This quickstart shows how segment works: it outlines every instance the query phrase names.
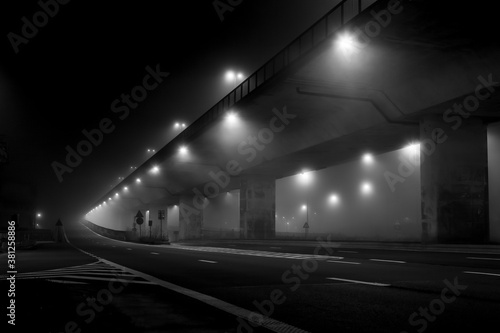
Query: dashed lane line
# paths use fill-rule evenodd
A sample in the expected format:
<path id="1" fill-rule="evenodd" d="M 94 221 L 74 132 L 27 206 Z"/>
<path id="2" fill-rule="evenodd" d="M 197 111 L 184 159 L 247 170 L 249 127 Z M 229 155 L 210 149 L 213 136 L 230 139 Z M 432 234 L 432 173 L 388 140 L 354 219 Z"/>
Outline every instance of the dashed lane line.
<path id="1" fill-rule="evenodd" d="M 375 282 L 371 282 L 355 280 L 338 278 L 331 277 L 327 277 L 327 279 L 339 281 L 343 282 L 347 282 L 351 283 L 369 285 L 373 286 L 388 287 L 392 285 L 388 284 L 387 284 Z"/>
<path id="2" fill-rule="evenodd" d="M 407 262 L 403 261 L 393 260 L 379 259 L 369 259 L 370 261 L 383 262 L 393 263 L 404 264 Z"/>
<path id="3" fill-rule="evenodd" d="M 362 264 L 358 262 L 340 261 L 334 260 L 333 260 L 329 260 L 326 262 L 333 263 L 349 264 Z"/>
<path id="4" fill-rule="evenodd" d="M 469 271 L 464 271 L 464 273 L 471 274 L 481 275 L 494 276 L 500 277 L 500 274 L 492 273 L 483 272 Z"/>
<path id="5" fill-rule="evenodd" d="M 487 260 L 500 261 L 500 258 L 489 258 L 473 257 L 467 257 L 467 259 L 478 260 Z"/>
<path id="6" fill-rule="evenodd" d="M 198 260 L 198 261 L 206 263 L 215 264 L 217 263 L 217 261 L 205 260 Z"/>

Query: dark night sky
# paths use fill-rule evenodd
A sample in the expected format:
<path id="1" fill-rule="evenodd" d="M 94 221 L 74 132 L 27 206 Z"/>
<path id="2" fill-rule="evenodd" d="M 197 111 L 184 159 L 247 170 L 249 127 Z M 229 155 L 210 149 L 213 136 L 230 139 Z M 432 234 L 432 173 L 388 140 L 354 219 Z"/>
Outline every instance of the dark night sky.
<path id="1" fill-rule="evenodd" d="M 24 15 L 32 22 L 34 14 L 41 9 L 36 0 L 1 3 L 0 22 L 2 38 L 0 53 L 0 136 L 5 134 L 11 159 L 7 177 L 20 178 L 37 186 L 36 209 L 45 213 L 43 222 L 50 225 L 59 217 L 72 220 L 85 213 L 97 199 L 117 183 L 119 176 L 126 176 L 131 165 L 139 166 L 147 159 L 146 148 L 159 149 L 173 137 L 172 125 L 177 119 L 190 124 L 230 91 L 230 86 L 223 79 L 224 72 L 230 67 L 249 75 L 334 6 L 338 0 L 246 0 L 225 15 L 222 23 L 213 6 L 213 0 L 181 1 L 118 1 L 102 3 L 75 1 L 60 6 L 58 13 L 25 44 L 21 44 L 16 55 L 7 36 L 11 32 L 21 34 Z M 51 166 L 52 161 L 64 162 L 67 144 L 74 148 L 84 137 L 81 130 L 97 128 L 102 118 L 110 118 L 116 126 L 113 132 L 104 136 L 101 144 L 70 173 L 63 174 L 63 182 L 59 182 Z M 142 83 L 148 65 L 154 69 L 157 65 L 171 75 L 122 121 L 111 110 L 111 103 L 123 93 L 129 94 L 132 88 Z"/>

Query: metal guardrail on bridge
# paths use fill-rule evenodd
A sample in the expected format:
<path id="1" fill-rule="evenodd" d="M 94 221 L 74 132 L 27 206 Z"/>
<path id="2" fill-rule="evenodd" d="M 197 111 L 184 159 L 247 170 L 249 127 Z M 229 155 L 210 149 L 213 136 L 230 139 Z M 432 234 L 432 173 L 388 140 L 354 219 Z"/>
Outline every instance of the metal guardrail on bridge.
<path id="1" fill-rule="evenodd" d="M 251 75 L 215 105 L 183 131 L 179 136 L 179 140 L 185 142 L 197 132 L 207 125 L 233 106 L 243 98 L 247 96 L 257 88 L 270 80 L 283 70 L 288 67 L 302 56 L 307 53 L 314 47 L 329 37 L 340 28 L 367 8 L 379 0 L 343 0 L 303 33 L 289 44 L 281 51 Z"/>

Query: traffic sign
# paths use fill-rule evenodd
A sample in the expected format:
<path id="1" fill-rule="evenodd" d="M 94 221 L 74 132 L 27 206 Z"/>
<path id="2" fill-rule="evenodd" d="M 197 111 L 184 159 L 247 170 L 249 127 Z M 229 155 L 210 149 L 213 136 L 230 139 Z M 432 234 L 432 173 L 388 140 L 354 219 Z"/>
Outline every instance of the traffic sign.
<path id="1" fill-rule="evenodd" d="M 165 210 L 158 210 L 158 219 L 161 220 L 165 219 Z"/>
<path id="2" fill-rule="evenodd" d="M 306 221 L 303 227 L 303 228 L 308 229 L 309 227 L 308 221 L 307 223 Z"/>
<path id="3" fill-rule="evenodd" d="M 138 225 L 142 225 L 144 221 L 142 217 L 136 217 L 136 222 Z"/>
<path id="4" fill-rule="evenodd" d="M 139 210 L 136 215 L 135 217 L 137 218 L 141 218 L 144 217 L 141 212 L 140 210 Z"/>
<path id="5" fill-rule="evenodd" d="M 153 221 L 151 220 L 148 221 L 148 226 L 151 227 L 153 223 Z"/>

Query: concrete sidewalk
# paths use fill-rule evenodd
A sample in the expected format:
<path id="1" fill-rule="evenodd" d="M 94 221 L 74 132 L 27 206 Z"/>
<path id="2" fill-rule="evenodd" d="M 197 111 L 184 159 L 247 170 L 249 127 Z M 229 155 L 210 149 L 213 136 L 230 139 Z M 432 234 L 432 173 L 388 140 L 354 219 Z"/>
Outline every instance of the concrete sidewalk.
<path id="1" fill-rule="evenodd" d="M 291 246 L 313 248 L 319 246 L 321 241 L 323 247 L 327 242 L 332 249 L 363 249 L 409 251 L 434 252 L 457 253 L 483 253 L 500 254 L 500 245 L 490 244 L 427 244 L 404 242 L 352 242 L 329 240 L 325 236 L 317 240 L 288 240 L 284 239 L 264 240 L 242 240 L 238 239 L 230 240 L 188 240 L 176 242 L 175 244 L 190 246 L 226 246 L 232 244 L 236 244 L 254 246 L 267 246 L 271 247 L 278 246 Z"/>

